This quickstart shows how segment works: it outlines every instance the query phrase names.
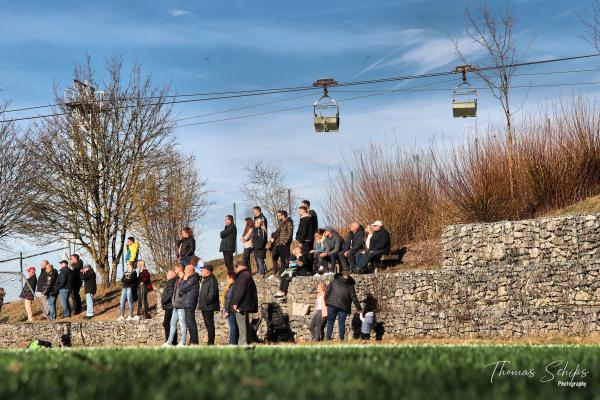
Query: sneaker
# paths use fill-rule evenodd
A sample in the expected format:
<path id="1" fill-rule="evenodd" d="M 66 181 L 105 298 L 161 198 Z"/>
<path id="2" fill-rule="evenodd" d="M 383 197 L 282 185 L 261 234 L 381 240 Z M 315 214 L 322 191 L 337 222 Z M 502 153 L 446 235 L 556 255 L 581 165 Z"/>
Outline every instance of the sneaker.
<path id="1" fill-rule="evenodd" d="M 121 321 L 125 320 L 124 316 L 120 315 L 122 316 L 119 316 L 117 320 L 120 321 Z"/>
<path id="2" fill-rule="evenodd" d="M 126 321 L 130 321 L 133 320 L 132 316 L 128 316 L 126 319 Z"/>
<path id="3" fill-rule="evenodd" d="M 132 319 L 131 317 L 132 320 L 137 320 L 135 321 L 140 320 L 140 316 L 139 315 L 135 315 Z"/>
<path id="4" fill-rule="evenodd" d="M 267 279 L 267 280 L 271 280 L 275 278 L 275 276 L 276 275 L 272 274 L 268 276 Z"/>
<path id="5" fill-rule="evenodd" d="M 186 347 L 185 344 L 181 343 L 180 343 L 175 347 L 181 348 L 182 347 Z"/>
<path id="6" fill-rule="evenodd" d="M 273 295 L 275 296 L 273 297 L 278 298 L 284 297 L 287 295 L 284 292 L 280 291 L 279 291 Z"/>
<path id="7" fill-rule="evenodd" d="M 171 344 L 168 342 L 164 342 L 166 343 L 163 343 L 161 347 L 171 347 Z"/>
<path id="8" fill-rule="evenodd" d="M 322 266 L 320 266 L 318 270 L 319 275 L 320 274 L 323 274 L 324 272 L 324 267 Z"/>

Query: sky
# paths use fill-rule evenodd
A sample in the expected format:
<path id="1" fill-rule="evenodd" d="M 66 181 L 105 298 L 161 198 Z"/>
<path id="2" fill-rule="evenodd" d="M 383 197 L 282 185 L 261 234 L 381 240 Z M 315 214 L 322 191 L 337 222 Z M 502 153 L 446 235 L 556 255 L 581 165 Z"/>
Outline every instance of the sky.
<path id="1" fill-rule="evenodd" d="M 448 71 L 458 64 L 451 38 L 456 39 L 473 63 L 486 63 L 481 51 L 464 36 L 466 1 L 450 2 L 435 0 L 366 1 L 344 0 L 283 2 L 279 1 L 107 1 L 99 2 L 63 1 L 0 1 L 0 102 L 9 101 L 14 108 L 53 103 L 53 89 L 71 86 L 73 66 L 90 55 L 100 77 L 106 57 L 121 56 L 127 66 L 138 61 L 146 74 L 151 74 L 156 85 L 170 85 L 174 94 L 305 86 L 320 78 L 332 77 L 341 82 Z M 249 118 L 180 127 L 175 132 L 182 150 L 195 154 L 199 172 L 208 179 L 213 206 L 203 221 L 199 254 L 207 259 L 218 256 L 218 235 L 225 214 L 230 214 L 234 202 L 239 205 L 239 220 L 249 213 L 238 188 L 243 177 L 242 167 L 254 159 L 281 166 L 299 197 L 311 199 L 318 213 L 324 215 L 322 206 L 327 198 L 327 184 L 351 155 L 352 149 L 371 142 L 397 141 L 411 148 L 425 147 L 433 140 L 443 143 L 456 140 L 502 118 L 498 102 L 483 90 L 479 94 L 479 111 L 477 119 L 452 119 L 450 107 L 451 90 L 460 80 L 455 76 L 381 85 L 358 86 L 353 90 L 387 90 L 421 85 L 448 90 L 402 92 L 341 103 L 341 128 L 338 134 L 321 135 L 314 133 L 310 105 L 320 96 L 316 90 L 292 101 L 303 93 L 182 104 L 174 107 L 177 118 L 185 118 L 273 101 L 278 103 L 186 120 L 192 123 L 302 106 L 307 108 Z M 529 48 L 524 59 L 534 60 L 593 53 L 594 49 L 581 36 L 585 30 L 577 15 L 591 6 L 591 0 L 559 1 L 517 0 L 488 2 L 494 13 L 508 3 L 517 19 L 515 29 L 518 48 Z M 524 104 L 519 113 L 532 112 L 544 102 L 578 93 L 596 94 L 596 85 L 515 90 L 514 104 Z M 566 83 L 600 81 L 598 72 L 515 77 L 515 84 Z M 597 59 L 523 68 L 521 72 L 559 71 L 595 68 Z M 5 259 L 19 251 L 34 252 L 41 248 L 22 241 L 13 241 L 3 253 Z M 367 94 L 331 90 L 332 96 L 338 100 Z M 12 115 L 33 115 L 32 111 Z"/>

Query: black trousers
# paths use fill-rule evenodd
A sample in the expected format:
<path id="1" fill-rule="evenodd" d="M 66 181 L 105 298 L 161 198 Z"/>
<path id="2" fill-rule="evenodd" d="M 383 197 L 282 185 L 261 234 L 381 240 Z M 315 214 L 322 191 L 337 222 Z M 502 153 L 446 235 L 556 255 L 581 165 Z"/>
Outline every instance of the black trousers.
<path id="1" fill-rule="evenodd" d="M 167 308 L 169 309 L 164 309 L 165 312 L 163 320 L 163 326 L 165 334 L 165 341 L 168 340 L 170 329 L 170 323 L 172 316 L 173 312 L 173 308 Z M 173 343 L 177 343 L 177 333 L 176 331 Z"/>
<path id="2" fill-rule="evenodd" d="M 341 251 L 339 254 L 339 259 L 341 263 L 343 271 L 354 271 L 356 267 L 356 256 L 360 249 L 352 249 L 354 250 L 349 250 L 348 257 L 344 256 L 345 251 Z"/>
<path id="3" fill-rule="evenodd" d="M 214 345 L 215 341 L 215 329 L 214 316 L 215 312 L 213 311 L 202 311 L 202 315 L 207 332 L 208 338 L 207 344 L 210 345 Z"/>
<path id="4" fill-rule="evenodd" d="M 137 313 L 137 315 L 145 315 L 149 314 L 148 310 L 147 289 L 144 283 L 141 283 L 138 287 Z"/>
<path id="5" fill-rule="evenodd" d="M 302 243 L 301 252 L 301 256 L 300 258 L 302 262 L 302 267 L 299 267 L 304 270 L 313 273 L 313 258 L 310 252 L 313 248 L 313 241 L 306 241 Z"/>
<path id="6" fill-rule="evenodd" d="M 195 307 L 188 307 L 184 308 L 185 312 L 185 317 L 187 330 L 189 334 L 190 340 L 190 345 L 198 345 L 199 343 L 198 334 L 198 330 L 196 321 L 195 316 Z"/>
<path id="7" fill-rule="evenodd" d="M 225 266 L 226 266 L 228 273 L 232 273 L 234 269 L 233 260 L 233 252 L 225 251 L 224 250 L 223 254 Z"/>
<path id="8" fill-rule="evenodd" d="M 281 271 L 285 270 L 288 266 L 290 255 L 290 246 L 288 245 L 279 244 L 274 246 L 272 253 L 273 267 L 273 274 L 277 273 L 280 269 Z M 278 260 L 281 260 L 281 268 L 279 268 Z"/>
<path id="9" fill-rule="evenodd" d="M 384 251 L 372 251 L 368 253 L 367 254 L 367 255 L 361 259 L 361 263 L 357 267 L 362 270 L 364 272 L 372 261 L 379 261 L 383 255 L 388 254 Z"/>
<path id="10" fill-rule="evenodd" d="M 76 282 L 74 287 L 73 292 L 74 313 L 77 314 L 81 313 L 82 309 L 82 303 L 80 293 L 81 283 L 78 287 Z"/>
<path id="11" fill-rule="evenodd" d="M 244 248 L 243 257 L 243 261 L 245 261 L 249 272 L 252 273 L 251 268 L 251 255 L 253 251 L 253 249 L 251 248 Z"/>

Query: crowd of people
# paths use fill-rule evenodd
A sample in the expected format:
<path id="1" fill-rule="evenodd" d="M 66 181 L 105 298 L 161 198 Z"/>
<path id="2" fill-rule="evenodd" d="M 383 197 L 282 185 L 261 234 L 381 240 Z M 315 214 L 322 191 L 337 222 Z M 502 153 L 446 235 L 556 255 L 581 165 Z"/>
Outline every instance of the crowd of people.
<path id="1" fill-rule="evenodd" d="M 163 324 L 165 340 L 164 346 L 199 345 L 196 313 L 200 314 L 208 334 L 207 345 L 215 344 L 215 315 L 220 312 L 229 325 L 229 344 L 247 344 L 251 339 L 250 314 L 258 312 L 258 294 L 252 271 L 252 263 L 255 267 L 254 276 L 263 279 L 267 277 L 266 257 L 270 253 L 273 267 L 268 279 L 279 278 L 279 291 L 273 296 L 284 299 L 294 277 L 317 274 L 334 275 L 329 284 L 319 283 L 311 317 L 310 329 L 313 340 L 332 339 L 334 325 L 337 320 L 340 340 L 345 338 L 345 322 L 353 304 L 360 313 L 362 338 L 368 339 L 374 322 L 375 300 L 369 296 L 362 305 L 357 298 L 351 273 L 368 273 L 373 269 L 368 266 L 390 252 L 390 236 L 380 220 L 365 227 L 356 222 L 351 223 L 344 239 L 331 225 L 320 229 L 317 213 L 311 209 L 309 200 L 303 200 L 298 209 L 299 222 L 294 236 L 294 222 L 284 209 L 277 212 L 277 227 L 269 235 L 268 222 L 258 205 L 252 209 L 253 218 L 246 218 L 240 238 L 243 249 L 242 259 L 234 263 L 238 233 L 233 216 L 226 215 L 224 228 L 220 233 L 220 247 L 227 272 L 227 282 L 221 293 L 212 265 L 204 265 L 195 254 L 196 243 L 192 229 L 187 227 L 182 230 L 175 246 L 177 265 L 166 273 L 166 281 L 160 299 L 164 314 Z M 44 314 L 51 320 L 56 319 L 56 301 L 60 299 L 63 319 L 82 312 L 81 290 L 83 286 L 86 300 L 86 319 L 94 316 L 94 296 L 96 292 L 96 273 L 75 254 L 68 260 L 60 261 L 58 271 L 46 260 L 42 261 L 40 275 L 36 276 L 35 266 L 27 269 L 27 279 L 20 296 L 24 301 L 28 321 L 33 321 L 32 304 L 36 296 L 41 298 Z M 153 290 L 150 273 L 140 255 L 140 246 L 133 236 L 126 240 L 126 269 L 121 279 L 122 286 L 118 320 L 136 320 L 150 318 L 147 294 Z M 133 308 L 137 301 L 137 313 Z"/>

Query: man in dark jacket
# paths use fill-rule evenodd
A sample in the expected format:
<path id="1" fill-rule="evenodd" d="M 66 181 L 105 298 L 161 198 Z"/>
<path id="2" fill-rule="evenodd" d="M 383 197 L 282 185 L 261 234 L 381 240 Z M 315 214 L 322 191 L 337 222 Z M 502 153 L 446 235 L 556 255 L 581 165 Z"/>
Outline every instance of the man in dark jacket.
<path id="1" fill-rule="evenodd" d="M 84 292 L 86 300 L 86 319 L 91 319 L 94 315 L 93 302 L 93 298 L 96 293 L 97 288 L 96 281 L 96 274 L 89 264 L 83 265 L 80 275 L 80 277 L 83 282 L 84 288 Z"/>
<path id="2" fill-rule="evenodd" d="M 176 283 L 177 283 L 178 277 L 173 270 L 168 270 L 166 276 L 167 280 L 161 294 L 161 304 L 164 311 L 163 324 L 165 335 L 165 340 L 168 341 L 171 321 L 173 310 L 172 300 Z M 177 342 L 177 338 L 175 333 L 173 344 Z"/>
<path id="3" fill-rule="evenodd" d="M 82 285 L 81 272 L 83 266 L 83 262 L 78 254 L 73 254 L 70 258 L 70 264 L 72 271 L 72 275 L 73 279 L 72 281 L 73 291 L 72 291 L 74 307 L 74 314 L 80 314 L 82 310 L 82 305 L 80 293 L 80 289 Z"/>
<path id="4" fill-rule="evenodd" d="M 354 271 L 356 268 L 356 255 L 363 249 L 366 238 L 365 230 L 357 221 L 350 224 L 350 229 L 346 237 L 344 249 L 342 253 L 340 253 L 340 260 L 343 270 L 347 270 Z"/>
<path id="5" fill-rule="evenodd" d="M 202 314 L 205 326 L 207 330 L 208 338 L 207 345 L 214 345 L 215 341 L 215 334 L 214 313 L 220 310 L 219 295 L 218 283 L 216 278 L 213 273 L 213 265 L 206 265 L 202 270 L 202 281 L 200 285 L 200 289 L 198 299 L 198 310 L 200 310 Z"/>
<path id="6" fill-rule="evenodd" d="M 42 260 L 41 264 L 40 273 L 37 281 L 37 285 L 35 291 L 39 293 L 42 309 L 44 315 L 48 315 L 47 297 L 43 294 L 47 281 L 46 271 L 46 267 L 49 263 L 48 260 Z"/>
<path id="7" fill-rule="evenodd" d="M 256 222 L 258 219 L 262 219 L 265 232 L 268 232 L 268 224 L 267 219 L 262 212 L 261 207 L 257 206 L 253 207 L 252 212 L 254 217 L 252 222 Z"/>
<path id="8" fill-rule="evenodd" d="M 366 256 L 361 259 L 361 264 L 357 267 L 365 274 L 368 270 L 368 266 L 370 262 L 380 260 L 383 255 L 388 255 L 390 252 L 390 236 L 387 230 L 383 227 L 383 223 L 380 221 L 376 221 L 372 224 L 373 233 L 369 244 L 369 248 Z"/>
<path id="9" fill-rule="evenodd" d="M 304 200 L 301 202 L 301 206 L 305 206 L 311 218 L 311 228 L 313 236 L 314 236 L 314 234 L 318 228 L 318 218 L 317 213 L 313 210 L 311 209 L 311 205 L 309 200 Z"/>
<path id="10" fill-rule="evenodd" d="M 27 321 L 32 323 L 33 319 L 32 308 L 32 303 L 35 298 L 35 294 L 34 292 L 37 285 L 37 278 L 35 274 L 35 267 L 31 266 L 27 270 L 28 277 L 23 287 L 19 297 L 24 299 L 24 303 L 27 315 Z"/>
<path id="11" fill-rule="evenodd" d="M 293 236 L 293 223 L 292 219 L 288 217 L 288 213 L 284 209 L 277 212 L 277 218 L 279 222 L 278 229 L 273 234 L 269 240 L 273 244 L 271 249 L 273 264 L 273 274 L 277 274 L 279 271 L 278 261 L 281 260 L 281 271 L 285 270 L 288 266 L 288 262 L 291 254 L 290 251 L 290 247 Z"/>
<path id="12" fill-rule="evenodd" d="M 55 294 L 60 296 L 61 304 L 63 311 L 63 318 L 69 318 L 71 315 L 71 308 L 69 300 L 71 294 L 73 289 L 73 275 L 72 271 L 68 267 L 68 263 L 65 259 L 60 262 L 60 268 L 57 279 L 56 283 Z"/>
<path id="13" fill-rule="evenodd" d="M 306 268 L 310 265 L 312 265 L 312 259 L 310 256 L 310 252 L 312 248 L 314 240 L 314 234 L 311 217 L 308 210 L 305 206 L 300 206 L 298 210 L 300 221 L 299 219 L 298 229 L 296 233 L 296 239 L 301 247 L 302 258 L 301 258 L 304 268 Z"/>
<path id="14" fill-rule="evenodd" d="M 339 233 L 329 226 L 324 228 L 325 242 L 325 251 L 317 255 L 322 259 L 324 268 L 327 273 L 332 273 L 336 272 L 337 261 L 342 250 L 343 244 L 343 240 Z"/>
<path id="15" fill-rule="evenodd" d="M 190 345 L 198 345 L 199 343 L 197 325 L 195 317 L 195 310 L 198 304 L 199 286 L 198 276 L 193 266 L 189 265 L 185 267 L 183 279 L 179 286 L 179 291 L 182 297 L 182 306 L 185 311 L 185 319 L 187 330 L 189 331 L 190 341 Z"/>
<path id="16" fill-rule="evenodd" d="M 220 247 L 219 251 L 223 253 L 224 261 L 228 272 L 233 272 L 233 255 L 236 250 L 236 245 L 237 229 L 235 225 L 233 220 L 233 216 L 227 215 L 225 218 L 225 226 L 224 230 L 220 234 L 221 240 Z"/>
<path id="17" fill-rule="evenodd" d="M 339 336 L 340 340 L 344 340 L 345 336 L 345 321 L 347 316 L 351 310 L 351 304 L 354 303 L 358 311 L 361 312 L 361 306 L 356 295 L 354 279 L 350 276 L 348 271 L 344 271 L 340 274 L 336 274 L 333 279 L 326 288 L 325 297 L 325 303 L 327 306 L 327 340 L 332 340 L 333 326 L 337 317 L 338 322 Z"/>
<path id="18" fill-rule="evenodd" d="M 233 296 L 231 302 L 232 309 L 236 314 L 236 320 L 239 331 L 239 339 L 238 344 L 243 345 L 248 345 L 248 334 L 250 330 L 249 321 L 249 313 L 254 313 L 258 311 L 258 298 L 256 285 L 244 262 L 237 262 L 235 270 L 236 276 L 233 286 Z"/>
<path id="19" fill-rule="evenodd" d="M 56 319 L 56 295 L 55 293 L 58 274 L 51 264 L 47 263 L 45 268 L 46 274 L 45 273 L 46 278 L 45 283 L 42 287 L 42 294 L 46 300 L 46 309 L 45 311 L 49 319 L 53 320 Z"/>

